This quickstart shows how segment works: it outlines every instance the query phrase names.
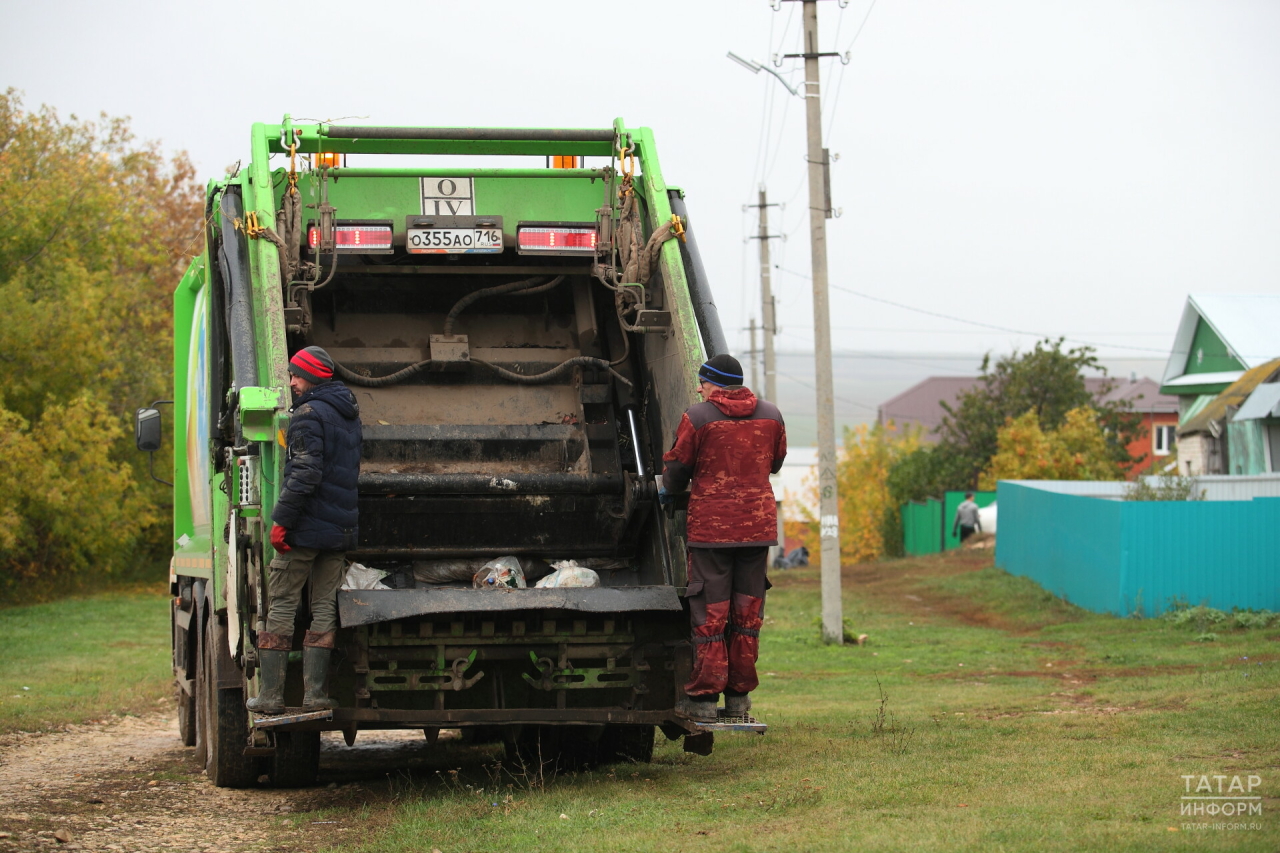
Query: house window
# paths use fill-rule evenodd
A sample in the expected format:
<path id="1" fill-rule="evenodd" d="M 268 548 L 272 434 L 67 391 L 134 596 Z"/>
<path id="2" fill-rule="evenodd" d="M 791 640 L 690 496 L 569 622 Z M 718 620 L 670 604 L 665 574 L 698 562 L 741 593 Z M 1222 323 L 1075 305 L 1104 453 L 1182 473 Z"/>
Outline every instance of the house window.
<path id="1" fill-rule="evenodd" d="M 1176 441 L 1176 427 L 1173 425 L 1159 425 L 1154 428 L 1153 443 L 1153 454 L 1157 456 L 1169 455 Z"/>

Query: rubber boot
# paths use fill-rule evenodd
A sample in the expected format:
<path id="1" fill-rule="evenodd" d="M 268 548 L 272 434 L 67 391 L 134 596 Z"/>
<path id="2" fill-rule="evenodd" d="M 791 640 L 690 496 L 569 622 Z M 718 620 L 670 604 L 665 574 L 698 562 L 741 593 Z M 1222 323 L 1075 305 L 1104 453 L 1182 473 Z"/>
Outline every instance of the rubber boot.
<path id="1" fill-rule="evenodd" d="M 308 710 L 322 710 L 338 708 L 338 702 L 327 695 L 325 684 L 327 678 L 332 649 L 320 647 L 304 646 L 303 653 L 304 696 L 303 707 Z"/>
<path id="2" fill-rule="evenodd" d="M 749 694 L 745 694 L 735 695 L 726 691 L 725 700 L 725 712 L 727 717 L 738 718 L 743 718 L 748 716 L 752 706 L 752 702 Z"/>
<path id="3" fill-rule="evenodd" d="M 690 696 L 686 694 L 679 698 L 676 708 L 677 713 L 691 720 L 699 722 L 715 722 L 717 718 L 717 707 L 718 695 L 714 694 L 706 696 Z"/>
<path id="4" fill-rule="evenodd" d="M 247 700 L 246 707 L 255 714 L 271 715 L 283 713 L 285 709 L 283 696 L 289 651 L 284 650 L 260 648 L 258 652 L 259 658 L 259 676 L 260 688 L 258 696 Z"/>

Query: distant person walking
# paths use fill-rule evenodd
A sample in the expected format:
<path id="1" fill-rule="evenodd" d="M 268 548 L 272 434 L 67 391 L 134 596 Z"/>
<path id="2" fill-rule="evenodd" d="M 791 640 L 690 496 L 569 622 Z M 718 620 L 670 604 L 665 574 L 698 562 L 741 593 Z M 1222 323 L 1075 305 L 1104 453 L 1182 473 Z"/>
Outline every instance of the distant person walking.
<path id="1" fill-rule="evenodd" d="M 694 658 L 691 676 L 678 710 L 692 720 L 715 721 L 720 692 L 725 694 L 725 712 L 732 717 L 745 716 L 751 707 L 749 693 L 759 685 L 756 668 L 765 597 L 768 547 L 777 544 L 777 506 L 768 476 L 780 469 L 787 451 L 783 419 L 775 404 L 758 399 L 744 384 L 740 362 L 723 353 L 712 358 L 698 369 L 698 393 L 706 400 L 689 408 L 681 418 L 672 449 L 665 454 L 660 501 L 671 501 L 670 495 L 690 487 L 687 521 L 688 589 Z"/>
<path id="2" fill-rule="evenodd" d="M 326 694 L 325 683 L 337 631 L 336 596 L 345 570 L 345 552 L 357 545 L 358 483 L 362 432 L 357 401 L 346 385 L 333 380 L 334 362 L 323 348 L 311 346 L 297 352 L 289 362 L 289 386 L 295 398 L 286 439 L 286 458 L 279 498 L 272 514 L 271 543 L 278 553 L 269 565 L 267 629 L 256 636 L 260 662 L 260 691 L 246 703 L 254 713 L 277 714 L 284 710 L 284 682 L 295 629 L 295 618 L 305 586 L 309 583 L 311 622 L 303 641 L 304 709 L 332 709 L 338 704 Z"/>
<path id="3" fill-rule="evenodd" d="M 952 531 L 953 536 L 958 534 L 962 543 L 976 532 L 981 532 L 981 525 L 978 506 L 974 500 L 974 493 L 969 492 L 965 494 L 965 499 L 957 508 Z"/>

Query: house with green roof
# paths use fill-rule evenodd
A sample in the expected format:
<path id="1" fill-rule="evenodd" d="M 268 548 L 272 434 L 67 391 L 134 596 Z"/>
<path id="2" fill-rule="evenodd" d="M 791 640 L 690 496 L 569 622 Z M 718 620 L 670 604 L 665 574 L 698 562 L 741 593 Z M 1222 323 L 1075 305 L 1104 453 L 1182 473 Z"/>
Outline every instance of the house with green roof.
<path id="1" fill-rule="evenodd" d="M 1161 384 L 1161 392 L 1179 398 L 1178 456 L 1180 473 L 1189 476 L 1207 474 L 1258 474 L 1280 470 L 1280 412 L 1272 412 L 1274 405 L 1266 405 L 1280 388 L 1280 349 L 1280 294 L 1191 294 L 1188 298 Z"/>

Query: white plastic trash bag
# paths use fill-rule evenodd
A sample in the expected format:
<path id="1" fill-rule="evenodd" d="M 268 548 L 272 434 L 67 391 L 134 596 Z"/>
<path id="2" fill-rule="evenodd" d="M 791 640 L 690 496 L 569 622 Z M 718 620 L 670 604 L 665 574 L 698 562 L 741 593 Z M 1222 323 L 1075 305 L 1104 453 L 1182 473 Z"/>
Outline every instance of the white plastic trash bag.
<path id="1" fill-rule="evenodd" d="M 583 588 L 600 587 L 599 575 L 593 570 L 580 566 L 575 561 L 552 561 L 553 572 L 540 580 L 535 584 L 536 588 L 568 588 L 572 587 Z"/>
<path id="2" fill-rule="evenodd" d="M 478 589 L 519 588 L 527 588 L 527 583 L 518 558 L 511 556 L 505 556 L 489 561 L 473 576 L 473 587 Z"/>
<path id="3" fill-rule="evenodd" d="M 382 583 L 382 579 L 388 575 L 386 571 L 370 568 L 361 564 L 352 562 L 349 566 L 341 589 L 346 590 L 359 590 L 390 589 L 392 588 Z"/>

